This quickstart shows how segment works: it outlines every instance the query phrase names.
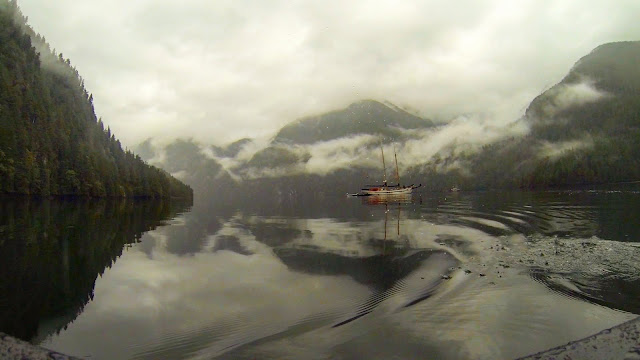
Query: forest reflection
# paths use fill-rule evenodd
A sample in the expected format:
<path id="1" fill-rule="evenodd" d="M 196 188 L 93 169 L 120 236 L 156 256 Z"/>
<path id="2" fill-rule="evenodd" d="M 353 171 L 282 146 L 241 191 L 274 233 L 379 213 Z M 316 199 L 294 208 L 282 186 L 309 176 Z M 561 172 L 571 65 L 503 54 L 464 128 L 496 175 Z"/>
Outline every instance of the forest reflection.
<path id="1" fill-rule="evenodd" d="M 92 298 L 97 277 L 114 264 L 130 244 L 138 242 L 144 233 L 155 228 L 189 208 L 190 204 L 157 200 L 94 199 L 90 200 L 67 199 L 59 200 L 4 197 L 0 203 L 0 302 L 0 331 L 35 342 L 65 327 L 77 317 Z"/>

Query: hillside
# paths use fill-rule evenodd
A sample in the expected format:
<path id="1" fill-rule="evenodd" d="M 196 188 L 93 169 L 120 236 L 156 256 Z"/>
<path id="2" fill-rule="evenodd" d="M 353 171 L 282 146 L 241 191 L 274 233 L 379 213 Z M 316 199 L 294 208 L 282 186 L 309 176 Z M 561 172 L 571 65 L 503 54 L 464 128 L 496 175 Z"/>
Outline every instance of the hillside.
<path id="1" fill-rule="evenodd" d="M 355 103 L 343 109 L 316 116 L 304 118 L 287 125 L 281 129 L 275 137 L 274 142 L 280 142 L 298 144 L 309 144 L 362 134 L 379 135 L 385 138 L 402 138 L 402 129 L 411 129 L 428 128 L 434 125 L 431 121 L 413 115 L 393 105 L 386 105 L 373 100 L 364 100 Z"/>
<path id="2" fill-rule="evenodd" d="M 550 140 L 563 140 L 580 137 L 587 133 L 601 133 L 605 135 L 618 135 L 622 132 L 637 129 L 640 124 L 640 118 L 637 111 L 640 107 L 640 99 L 637 95 L 640 88 L 640 42 L 621 42 L 602 45 L 578 61 L 562 81 L 533 100 L 526 112 L 526 118 L 532 125 L 533 135 L 539 138 Z"/>
<path id="3" fill-rule="evenodd" d="M 640 96 L 640 41 L 603 44 L 595 49 L 591 53 L 579 60 L 561 82 L 542 94 L 533 101 L 527 110 L 525 120 L 531 124 L 531 136 L 549 150 L 555 146 L 560 152 L 548 151 L 539 157 L 540 161 L 525 182 L 535 187 L 550 185 L 562 185 L 613 182 L 640 180 Z"/>
<path id="4" fill-rule="evenodd" d="M 122 148 L 120 143 L 102 121 L 97 119 L 93 107 L 93 97 L 84 86 L 83 80 L 69 60 L 51 50 L 46 41 L 29 27 L 14 0 L 0 0 L 0 120 L 0 193 L 40 195 L 50 195 L 140 197 L 192 197 L 192 190 L 162 170 L 145 164 L 140 157 Z"/>
<path id="5" fill-rule="evenodd" d="M 640 42 L 619 42 L 601 45 L 578 61 L 561 81 L 535 98 L 528 107 L 523 118 L 513 125 L 526 125 L 530 131 L 523 136 L 506 138 L 483 147 L 481 151 L 463 155 L 457 154 L 429 160 L 424 164 L 412 168 L 411 173 L 426 179 L 430 187 L 442 190 L 455 184 L 465 189 L 566 187 L 610 183 L 636 181 L 640 180 L 640 96 L 640 66 Z M 457 163 L 457 169 L 443 172 L 437 170 L 441 163 Z"/>
<path id="6" fill-rule="evenodd" d="M 148 154 L 157 157 L 157 152 L 165 151 L 164 160 L 156 164 L 172 172 L 179 172 L 184 180 L 206 197 L 219 197 L 223 194 L 236 197 L 259 197 L 271 194 L 281 198 L 288 196 L 299 197 L 309 193 L 342 193 L 356 191 L 363 183 L 380 181 L 382 176 L 380 154 L 381 138 L 387 157 L 387 171 L 391 172 L 392 150 L 397 149 L 403 183 L 422 183 L 425 190 L 447 190 L 454 186 L 464 189 L 517 188 L 538 188 L 633 181 L 640 180 L 640 96 L 640 66 L 640 42 L 622 42 L 602 45 L 578 61 L 558 84 L 533 99 L 522 118 L 502 127 L 494 127 L 488 122 L 476 124 L 477 118 L 457 120 L 435 126 L 429 121 L 415 117 L 392 106 L 369 100 L 358 102 L 344 109 L 298 120 L 282 128 L 270 143 L 261 147 L 248 138 L 223 148 L 212 147 L 211 156 L 205 156 L 207 145 L 192 143 L 186 146 L 179 141 L 164 149 L 155 149 Z M 190 161 L 170 155 L 178 149 L 192 157 Z"/>

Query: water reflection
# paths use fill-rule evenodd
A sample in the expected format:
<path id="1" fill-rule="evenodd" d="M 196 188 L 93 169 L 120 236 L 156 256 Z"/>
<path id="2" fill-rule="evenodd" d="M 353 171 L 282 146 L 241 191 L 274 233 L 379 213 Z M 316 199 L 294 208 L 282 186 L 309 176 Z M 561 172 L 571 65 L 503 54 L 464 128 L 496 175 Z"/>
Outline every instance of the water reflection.
<path id="1" fill-rule="evenodd" d="M 231 297 L 240 313 L 218 314 L 185 332 L 177 331 L 165 335 L 164 340 L 138 347 L 139 358 L 218 356 L 241 358 L 293 356 L 297 349 L 309 349 L 343 358 L 380 357 L 404 353 L 409 357 L 427 354 L 444 358 L 493 357 L 515 357 L 581 337 L 630 318 L 628 314 L 611 312 L 610 308 L 638 313 L 633 287 L 640 269 L 631 265 L 625 268 L 605 266 L 606 271 L 625 275 L 612 282 L 584 269 L 604 263 L 605 250 L 599 257 L 577 248 L 551 255 L 548 248 L 558 238 L 568 247 L 576 241 L 606 233 L 598 215 L 606 210 L 571 193 L 480 193 L 476 194 L 435 194 L 397 199 L 368 197 L 360 199 L 327 199 L 309 204 L 305 203 L 247 211 L 238 211 L 227 219 L 203 248 L 216 254 L 217 258 L 207 260 L 222 266 L 238 256 L 259 268 L 260 275 L 234 272 L 228 279 L 207 272 L 208 279 L 213 276 L 225 285 L 215 289 L 226 295 L 209 293 L 209 300 L 217 297 L 214 308 L 227 309 L 222 298 Z M 615 251 L 632 259 L 639 255 L 636 248 L 623 247 Z M 583 296 L 566 296 L 568 289 L 578 289 Z M 580 265 L 579 271 L 565 268 L 569 262 Z M 467 341 L 472 338 L 482 339 L 482 345 Z M 604 250 L 603 239 L 592 239 Z M 615 296 L 611 282 L 622 293 Z M 393 328 L 383 334 L 374 329 Z M 182 295 L 193 301 L 193 293 Z M 403 335 L 389 338 L 389 332 Z M 607 306 L 594 309 L 593 303 Z M 272 316 L 263 313 L 265 305 Z M 259 307 L 251 298 L 259 299 Z M 588 311 L 590 318 L 581 317 Z"/>
<path id="2" fill-rule="evenodd" d="M 640 314 L 637 291 L 640 249 L 631 242 L 638 227 L 626 223 L 617 227 L 607 213 L 625 211 L 638 215 L 637 194 L 554 192 L 532 193 L 486 193 L 418 194 L 400 199 L 382 198 L 313 197 L 269 202 L 267 196 L 249 204 L 201 203 L 190 212 L 180 215 L 169 224 L 146 233 L 97 280 L 93 297 L 77 320 L 58 335 L 48 337 L 41 343 L 56 350 L 99 358 L 305 358 L 388 358 L 392 357 L 477 358 L 513 358 L 589 335 Z M 68 261 L 79 255 L 69 252 Z"/>
<path id="3" fill-rule="evenodd" d="M 0 204 L 0 285 L 0 331 L 27 340 L 37 341 L 65 327 L 81 313 L 87 303 L 93 299 L 95 280 L 121 256 L 126 246 L 138 242 L 143 233 L 156 227 L 186 208 L 186 204 L 172 207 L 168 202 L 157 201 L 93 200 L 43 200 L 23 198 L 3 198 Z"/>

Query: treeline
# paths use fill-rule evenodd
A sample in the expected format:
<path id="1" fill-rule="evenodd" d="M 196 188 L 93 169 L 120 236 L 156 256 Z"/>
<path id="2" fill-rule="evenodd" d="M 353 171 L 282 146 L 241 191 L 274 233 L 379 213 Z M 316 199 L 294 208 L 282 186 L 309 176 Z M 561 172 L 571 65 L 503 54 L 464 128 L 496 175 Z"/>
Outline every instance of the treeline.
<path id="1" fill-rule="evenodd" d="M 20 11 L 15 0 L 0 0 L 0 193 L 42 195 L 62 195 L 104 197 L 175 197 L 192 198 L 192 190 L 162 170 L 148 165 L 138 156 L 122 148 L 121 144 L 96 116 L 93 107 L 93 97 L 84 86 L 83 80 L 67 58 L 51 49 L 44 38 L 34 32 L 26 23 L 26 19 Z"/>

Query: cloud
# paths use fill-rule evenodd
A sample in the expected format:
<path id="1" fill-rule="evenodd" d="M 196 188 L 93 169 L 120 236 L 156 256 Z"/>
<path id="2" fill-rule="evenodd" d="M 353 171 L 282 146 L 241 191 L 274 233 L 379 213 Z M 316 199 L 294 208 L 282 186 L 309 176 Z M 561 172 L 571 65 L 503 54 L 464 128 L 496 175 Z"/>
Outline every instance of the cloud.
<path id="1" fill-rule="evenodd" d="M 403 155 L 401 163 L 407 167 L 424 163 L 437 154 L 446 151 L 455 156 L 474 153 L 478 151 L 484 146 L 508 137 L 525 135 L 529 130 L 525 122 L 519 121 L 503 124 L 505 121 L 486 115 L 467 115 L 458 117 L 449 123 L 424 134 L 424 138 L 408 141 L 401 150 Z"/>
<path id="2" fill-rule="evenodd" d="M 242 166 L 257 153 L 265 149 L 268 143 L 255 144 L 245 147 L 236 158 L 225 158 L 213 157 L 219 162 L 237 179 L 252 179 L 264 177 L 276 177 L 299 174 L 314 174 L 323 176 L 341 169 L 365 168 L 382 169 L 381 153 L 379 145 L 379 137 L 371 135 L 359 135 L 306 145 L 292 145 L 278 144 L 277 148 L 293 155 L 298 159 L 294 162 L 284 162 L 278 166 L 267 166 L 257 163 L 247 169 Z M 518 121 L 500 125 L 502 121 L 489 117 L 467 115 L 457 118 L 449 123 L 427 130 L 402 130 L 409 140 L 384 145 L 387 173 L 390 178 L 394 172 L 394 150 L 397 155 L 398 165 L 400 173 L 408 168 L 428 162 L 436 155 L 458 157 L 478 152 L 484 146 L 508 137 L 522 136 L 529 130 L 525 122 Z M 460 162 L 452 162 L 439 170 L 448 171 L 454 168 L 464 170 Z"/>
<path id="3" fill-rule="evenodd" d="M 549 90 L 550 102 L 542 108 L 546 116 L 552 116 L 561 111 L 574 106 L 596 101 L 610 95 L 605 92 L 599 90 L 594 86 L 593 82 L 588 79 L 584 79 L 581 82 L 572 84 L 565 84 L 559 85 Z"/>
<path id="4" fill-rule="evenodd" d="M 20 0 L 20 5 L 31 25 L 78 68 L 88 90 L 94 94 L 95 110 L 125 146 L 131 147 L 150 136 L 163 139 L 192 137 L 203 143 L 223 144 L 244 137 L 270 136 L 283 125 L 301 117 L 343 107 L 361 98 L 383 99 L 418 110 L 422 114 L 442 120 L 468 113 L 484 113 L 495 119 L 517 119 L 535 96 L 562 78 L 576 61 L 603 42 L 640 39 L 640 24 L 636 20 L 637 0 L 621 0 L 614 6 L 603 0 L 560 2 L 542 5 L 535 1 L 512 2 L 492 0 L 451 4 L 434 1 L 349 1 L 297 2 L 283 1 L 191 1 L 187 4 L 170 1 L 71 1 Z"/>
<path id="5" fill-rule="evenodd" d="M 541 158 L 547 157 L 551 159 L 556 159 L 566 155 L 571 152 L 592 147 L 594 144 L 594 140 L 588 136 L 582 139 L 553 143 L 545 141 L 541 143 L 540 147 L 540 151 L 537 152 L 538 156 Z"/>
<path id="6" fill-rule="evenodd" d="M 95 290 L 96 297 L 85 309 L 82 321 L 74 322 L 63 336 L 55 339 L 58 347 L 79 349 L 90 348 L 111 358 L 130 358 L 148 351 L 155 357 L 176 357 L 171 351 L 177 348 L 184 354 L 191 341 L 181 341 L 186 333 L 206 343 L 209 356 L 219 355 L 240 343 L 245 343 L 286 330 L 290 325 L 317 319 L 317 314 L 325 314 L 328 319 L 341 312 L 351 313 L 356 305 L 365 301 L 371 292 L 368 288 L 347 277 L 317 276 L 292 271 L 277 258 L 271 248 L 257 241 L 255 236 L 237 225 L 238 218 L 225 224 L 217 235 L 232 235 L 238 238 L 241 245 L 254 254 L 246 256 L 228 251 L 203 251 L 188 257 L 178 256 L 167 251 L 167 243 L 170 239 L 170 227 L 161 227 L 146 234 L 141 241 L 155 241 L 152 258 L 136 247 L 124 255 L 100 278 Z M 105 326 L 121 327 L 125 318 L 128 331 L 117 331 L 106 337 L 102 336 Z M 179 340 L 168 347 L 164 343 L 168 336 Z M 130 343 L 132 333 L 139 333 L 136 344 Z M 354 305 L 336 300 L 345 298 L 351 300 Z M 297 300 L 294 305 L 289 301 L 294 295 Z M 214 244 L 216 236 L 212 235 L 209 240 Z M 121 301 L 133 298 L 137 301 Z"/>
<path id="7" fill-rule="evenodd" d="M 305 150 L 310 156 L 309 160 L 306 162 L 304 170 L 308 173 L 323 175 L 333 172 L 339 169 L 353 168 L 354 166 L 365 167 L 381 167 L 380 154 L 377 149 L 373 150 L 369 147 L 375 144 L 379 141 L 378 137 L 371 135 L 362 135 L 353 137 L 343 138 L 318 143 L 307 146 Z"/>

